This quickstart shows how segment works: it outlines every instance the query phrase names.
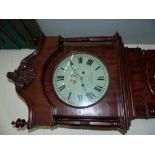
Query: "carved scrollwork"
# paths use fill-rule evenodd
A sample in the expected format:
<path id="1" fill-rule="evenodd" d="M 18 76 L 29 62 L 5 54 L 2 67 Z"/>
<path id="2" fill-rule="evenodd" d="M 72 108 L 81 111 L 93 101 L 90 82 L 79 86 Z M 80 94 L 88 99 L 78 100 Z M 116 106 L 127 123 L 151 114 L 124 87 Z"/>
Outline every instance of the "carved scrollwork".
<path id="1" fill-rule="evenodd" d="M 7 73 L 7 77 L 12 80 L 15 84 L 17 89 L 21 89 L 27 86 L 32 82 L 35 77 L 36 76 L 35 71 L 32 65 L 28 63 L 22 62 L 19 67 L 18 69 L 13 72 L 9 72 Z"/>

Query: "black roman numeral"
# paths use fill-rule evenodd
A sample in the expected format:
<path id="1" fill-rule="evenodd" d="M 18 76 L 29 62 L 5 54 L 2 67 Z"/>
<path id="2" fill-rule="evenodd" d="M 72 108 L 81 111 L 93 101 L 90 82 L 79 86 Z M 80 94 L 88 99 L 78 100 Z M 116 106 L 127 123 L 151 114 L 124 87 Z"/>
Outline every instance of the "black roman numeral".
<path id="1" fill-rule="evenodd" d="M 97 80 L 104 80 L 104 76 L 100 76 L 102 77 L 98 77 Z"/>
<path id="2" fill-rule="evenodd" d="M 70 66 L 73 66 L 73 62 L 71 60 L 70 62 Z"/>
<path id="3" fill-rule="evenodd" d="M 57 81 L 61 81 L 64 80 L 64 76 L 57 76 Z"/>
<path id="4" fill-rule="evenodd" d="M 70 92 L 68 97 L 68 101 L 69 100 L 71 96 L 71 92 Z"/>
<path id="5" fill-rule="evenodd" d="M 61 85 L 63 86 L 59 87 L 59 90 L 62 91 L 65 87 L 65 85 Z"/>
<path id="6" fill-rule="evenodd" d="M 93 100 L 92 92 L 88 92 L 90 93 L 86 93 L 86 95 L 89 100 L 89 101 Z"/>
<path id="7" fill-rule="evenodd" d="M 63 68 L 61 68 L 61 70 L 66 70 Z"/>
<path id="8" fill-rule="evenodd" d="M 91 92 L 91 94 L 93 97 L 97 97 L 94 95 L 95 94 Z"/>
<path id="9" fill-rule="evenodd" d="M 93 62 L 93 60 L 89 59 L 88 60 L 86 63 L 87 65 L 91 66 Z"/>
<path id="10" fill-rule="evenodd" d="M 103 87 L 99 86 L 95 86 L 94 89 L 99 92 L 101 92 Z"/>
<path id="11" fill-rule="evenodd" d="M 95 70 L 97 70 L 101 67 L 99 65 Z"/>
<path id="12" fill-rule="evenodd" d="M 83 63 L 83 58 L 81 57 L 78 58 L 78 63 Z"/>
<path id="13" fill-rule="evenodd" d="M 79 102 L 82 102 L 82 95 L 77 95 L 78 97 Z"/>

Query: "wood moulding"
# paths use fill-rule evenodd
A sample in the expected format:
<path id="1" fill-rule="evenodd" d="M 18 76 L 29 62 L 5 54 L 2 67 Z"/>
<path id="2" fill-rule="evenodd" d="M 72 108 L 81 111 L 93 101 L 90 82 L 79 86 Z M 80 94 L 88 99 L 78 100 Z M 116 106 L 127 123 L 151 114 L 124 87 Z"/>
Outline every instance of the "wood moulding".
<path id="1" fill-rule="evenodd" d="M 22 61 L 18 69 L 13 72 L 8 72 L 7 77 L 15 83 L 17 93 L 25 100 L 29 110 L 29 118 L 27 122 L 21 119 L 13 123 L 17 128 L 26 125 L 28 129 L 39 126 L 45 126 L 64 125 L 91 126 L 98 126 L 106 128 L 117 129 L 123 133 L 126 133 L 130 126 L 132 120 L 136 118 L 155 118 L 155 50 L 148 50 L 144 51 L 139 48 L 132 48 L 124 47 L 122 40 L 118 33 L 113 36 L 88 37 L 74 38 L 64 38 L 60 36 L 47 37 L 42 40 L 38 49 L 33 53 L 24 59 Z M 108 67 L 110 76 L 110 85 L 108 91 L 101 101 L 91 107 L 79 108 L 70 107 L 62 103 L 55 94 L 52 87 L 51 81 L 54 71 L 54 69 L 58 62 L 67 56 L 73 53 L 73 51 L 81 51 L 79 52 L 87 51 L 91 54 L 93 54 L 100 58 Z M 67 45 L 64 43 L 73 43 Z M 75 44 L 76 43 L 83 43 L 81 44 Z"/>

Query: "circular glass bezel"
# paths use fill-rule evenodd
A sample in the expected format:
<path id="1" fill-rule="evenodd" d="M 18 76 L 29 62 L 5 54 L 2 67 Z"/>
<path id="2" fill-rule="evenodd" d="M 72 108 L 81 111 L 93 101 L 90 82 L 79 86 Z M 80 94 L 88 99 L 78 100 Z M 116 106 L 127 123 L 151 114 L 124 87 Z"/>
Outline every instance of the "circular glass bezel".
<path id="1" fill-rule="evenodd" d="M 69 106 L 77 108 L 82 108 L 91 106 L 98 103 L 101 99 L 102 100 L 105 95 L 106 94 L 109 87 L 109 82 L 110 82 L 109 78 L 110 80 L 109 73 L 107 67 L 100 58 L 99 58 L 95 55 L 91 53 L 86 52 L 72 51 L 72 53 L 68 55 L 59 61 L 57 65 L 56 65 L 53 73 L 52 80 L 53 88 L 54 92 L 59 99 L 60 101 Z M 66 99 L 63 99 L 63 97 L 59 95 L 59 94 L 56 90 L 55 82 L 56 78 L 55 79 L 56 72 L 58 68 L 66 59 L 71 57 L 72 56 L 74 55 L 84 55 L 82 56 L 87 55 L 88 57 L 92 57 L 97 60 L 97 62 L 103 66 L 105 70 L 107 78 L 107 83 L 105 88 L 101 96 L 94 102 L 85 104 L 86 105 L 80 105 L 76 104 L 66 101 Z"/>

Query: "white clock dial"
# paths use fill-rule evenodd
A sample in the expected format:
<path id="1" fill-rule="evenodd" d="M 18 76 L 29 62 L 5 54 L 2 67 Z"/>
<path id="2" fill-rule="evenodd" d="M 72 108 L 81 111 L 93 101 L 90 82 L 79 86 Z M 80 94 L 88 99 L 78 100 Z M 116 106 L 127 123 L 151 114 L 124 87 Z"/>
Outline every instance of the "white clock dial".
<path id="1" fill-rule="evenodd" d="M 85 54 L 77 53 L 79 54 L 74 54 L 68 57 L 63 60 L 57 65 L 54 73 L 53 80 L 54 89 L 58 97 L 64 102 L 69 105 L 77 107 L 83 107 L 88 106 L 97 102 L 104 96 L 107 90 L 109 83 L 109 77 L 107 69 L 103 63 L 97 58 L 89 54 Z"/>

